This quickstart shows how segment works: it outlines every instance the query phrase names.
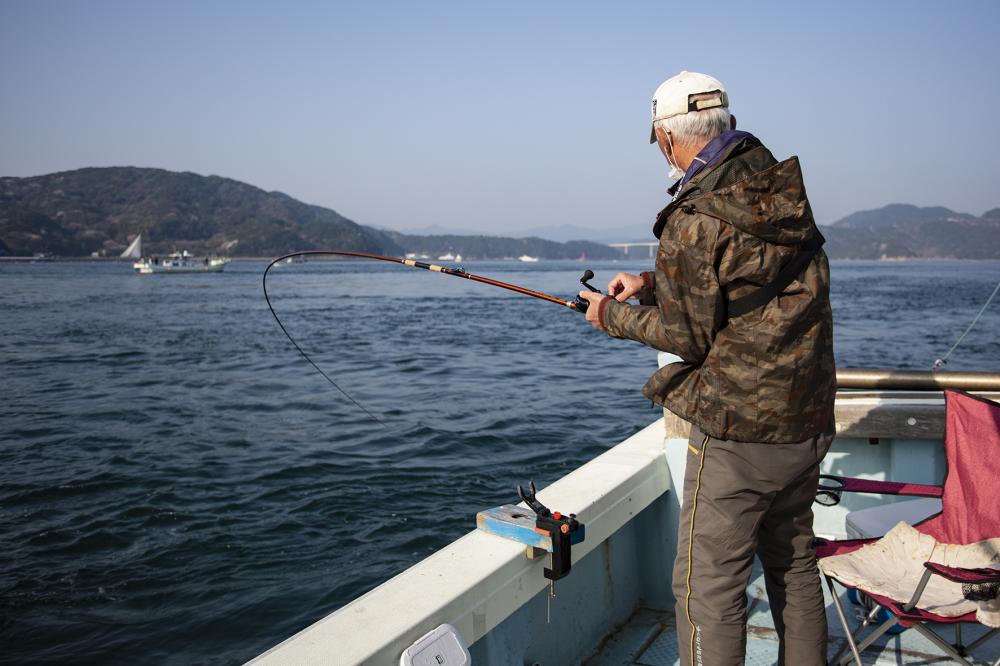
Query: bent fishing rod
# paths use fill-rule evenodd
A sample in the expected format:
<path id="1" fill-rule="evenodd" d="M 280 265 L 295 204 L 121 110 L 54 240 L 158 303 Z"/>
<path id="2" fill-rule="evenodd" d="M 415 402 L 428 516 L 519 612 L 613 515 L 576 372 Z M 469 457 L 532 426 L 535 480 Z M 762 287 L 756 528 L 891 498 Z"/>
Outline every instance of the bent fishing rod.
<path id="1" fill-rule="evenodd" d="M 262 283 L 265 299 L 272 315 L 284 334 L 304 358 L 333 386 L 351 402 L 369 416 L 385 427 L 386 423 L 359 403 L 322 370 L 299 345 L 290 334 L 278 316 L 271 302 L 267 289 L 267 277 L 270 270 L 280 263 L 300 256 L 336 256 L 383 261 L 467 279 L 557 304 L 578 312 L 586 313 L 589 302 L 578 296 L 573 300 L 566 300 L 516 285 L 469 273 L 460 267 L 454 268 L 407 259 L 361 252 L 336 250 L 310 250 L 290 253 L 279 257 L 270 262 L 263 272 Z M 594 277 L 593 271 L 586 269 L 580 282 L 591 291 L 597 293 L 602 293 L 587 282 Z"/>

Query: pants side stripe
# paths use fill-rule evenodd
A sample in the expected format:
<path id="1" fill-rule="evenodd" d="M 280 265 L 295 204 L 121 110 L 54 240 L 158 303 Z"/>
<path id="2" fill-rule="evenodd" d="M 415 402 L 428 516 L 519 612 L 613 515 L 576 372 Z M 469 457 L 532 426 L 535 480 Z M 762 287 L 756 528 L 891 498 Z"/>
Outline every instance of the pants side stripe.
<path id="1" fill-rule="evenodd" d="M 691 629 L 690 647 L 691 665 L 695 666 L 695 644 L 696 630 L 690 612 L 692 561 L 695 517 L 697 509 L 697 504 L 700 488 L 701 476 L 704 465 L 706 451 L 710 436 L 706 434 L 703 441 L 692 507 L 688 551 L 686 583 L 687 591 L 685 602 L 685 610 Z"/>

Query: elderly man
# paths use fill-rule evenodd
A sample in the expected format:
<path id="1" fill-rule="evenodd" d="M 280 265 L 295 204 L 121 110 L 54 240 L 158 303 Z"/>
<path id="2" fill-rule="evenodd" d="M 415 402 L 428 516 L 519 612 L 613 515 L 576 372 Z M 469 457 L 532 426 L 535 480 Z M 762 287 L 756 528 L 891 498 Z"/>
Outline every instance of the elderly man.
<path id="1" fill-rule="evenodd" d="M 672 202 L 658 214 L 653 231 L 660 241 L 654 272 L 635 275 L 620 272 L 608 286 L 609 297 L 582 291 L 580 296 L 590 302 L 586 319 L 613 337 L 631 339 L 680 357 L 653 374 L 642 393 L 691 423 L 673 582 L 681 664 L 720 666 L 743 664 L 746 642 L 746 587 L 755 554 L 764 566 L 766 590 L 780 643 L 779 663 L 800 666 L 825 664 L 826 630 L 823 601 L 813 547 L 811 503 L 817 489 L 819 464 L 832 442 L 835 383 L 828 263 L 813 219 L 796 156 L 779 163 L 754 135 L 736 130 L 725 88 L 718 80 L 702 74 L 683 72 L 663 83 L 654 94 L 651 142 L 657 142 L 670 168 Z M 624 302 L 637 296 L 637 306 Z"/>

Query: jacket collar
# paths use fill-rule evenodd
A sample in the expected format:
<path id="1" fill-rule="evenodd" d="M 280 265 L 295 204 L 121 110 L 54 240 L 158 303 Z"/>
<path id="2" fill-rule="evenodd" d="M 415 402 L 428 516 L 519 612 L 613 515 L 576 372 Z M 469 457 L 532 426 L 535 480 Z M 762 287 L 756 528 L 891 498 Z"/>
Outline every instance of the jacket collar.
<path id="1" fill-rule="evenodd" d="M 703 148 L 693 159 L 691 164 L 682 178 L 674 183 L 667 191 L 673 198 L 681 188 L 682 188 L 702 171 L 713 166 L 722 160 L 732 152 L 732 148 L 745 139 L 751 139 L 759 144 L 758 139 L 750 133 L 736 130 L 730 130 L 718 135 L 707 144 Z"/>
<path id="2" fill-rule="evenodd" d="M 710 141 L 693 159 L 681 181 L 681 187 L 695 177 L 704 169 L 714 166 L 716 162 L 720 161 L 724 154 L 728 154 L 728 149 L 743 140 L 748 138 L 756 140 L 755 136 L 745 131 L 731 130 L 722 133 Z"/>
<path id="3" fill-rule="evenodd" d="M 762 144 L 755 136 L 749 133 L 733 130 L 720 135 L 707 144 L 699 153 L 697 157 L 704 157 L 711 150 L 711 160 L 702 165 L 690 174 L 686 173 L 685 178 L 676 182 L 667 191 L 674 199 L 657 216 L 653 229 L 654 236 L 659 238 L 668 217 L 688 196 L 699 190 L 697 186 L 712 170 L 727 160 L 733 154 Z M 719 142 L 718 146 L 712 147 L 715 142 Z M 724 139 L 727 135 L 731 137 Z"/>

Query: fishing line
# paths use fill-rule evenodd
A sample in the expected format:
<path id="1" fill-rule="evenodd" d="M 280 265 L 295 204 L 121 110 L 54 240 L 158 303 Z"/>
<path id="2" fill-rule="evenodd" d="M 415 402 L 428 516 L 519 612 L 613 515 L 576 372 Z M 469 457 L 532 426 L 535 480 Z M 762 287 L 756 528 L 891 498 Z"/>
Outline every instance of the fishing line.
<path id="1" fill-rule="evenodd" d="M 269 310 L 282 331 L 297 350 L 326 380 L 352 403 L 370 417 L 386 427 L 387 423 L 364 407 L 315 363 L 290 334 L 278 316 L 270 300 L 267 288 L 267 277 L 269 272 L 275 265 L 295 257 L 306 256 L 339 256 L 384 261 L 467 279 L 502 288 L 560 305 L 579 312 L 586 312 L 588 302 L 578 297 L 574 300 L 566 300 L 508 283 L 472 274 L 460 267 L 453 268 L 412 260 L 361 252 L 329 250 L 311 250 L 295 252 L 281 256 L 270 262 L 263 272 L 262 283 L 264 294 Z M 601 293 L 586 282 L 595 276 L 592 271 L 587 270 L 580 282 L 592 291 Z"/>
<path id="2" fill-rule="evenodd" d="M 977 323 L 986 310 L 990 303 L 1000 290 L 1000 283 L 999 281 L 992 293 L 982 307 L 979 312 L 967 328 L 945 355 L 934 362 L 932 369 L 937 369 L 946 363 L 948 358 Z"/>
<path id="3" fill-rule="evenodd" d="M 278 316 L 271 303 L 267 289 L 267 276 L 272 267 L 284 260 L 297 256 L 302 256 L 311 252 L 299 252 L 280 257 L 272 261 L 265 269 L 262 281 L 264 296 L 270 311 L 281 330 L 306 361 L 307 361 L 333 386 L 352 403 L 373 419 L 385 427 L 389 427 L 383 420 L 368 410 L 356 400 L 323 371 L 298 344 L 290 334 Z"/>

